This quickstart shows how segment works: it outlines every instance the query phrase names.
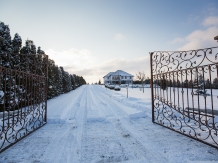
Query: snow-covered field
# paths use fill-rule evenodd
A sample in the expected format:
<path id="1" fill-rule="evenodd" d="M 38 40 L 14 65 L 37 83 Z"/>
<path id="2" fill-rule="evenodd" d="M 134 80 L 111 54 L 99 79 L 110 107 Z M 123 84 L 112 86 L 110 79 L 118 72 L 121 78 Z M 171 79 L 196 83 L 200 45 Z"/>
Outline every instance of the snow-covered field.
<path id="1" fill-rule="evenodd" d="M 129 88 L 128 93 L 129 98 L 126 98 L 127 93 L 125 87 L 119 91 L 109 90 L 102 86 L 94 85 L 85 85 L 77 89 L 68 93 L 55 98 L 48 101 L 48 123 L 43 127 L 0 154 L 0 162 L 5 163 L 13 162 L 18 163 L 22 162 L 31 163 L 29 162 L 40 163 L 93 163 L 110 162 L 143 163 L 152 162 L 156 163 L 169 162 L 218 162 L 218 150 L 209 146 L 162 127 L 151 122 L 151 105 L 150 88 L 145 88 L 145 94 L 137 88 Z"/>

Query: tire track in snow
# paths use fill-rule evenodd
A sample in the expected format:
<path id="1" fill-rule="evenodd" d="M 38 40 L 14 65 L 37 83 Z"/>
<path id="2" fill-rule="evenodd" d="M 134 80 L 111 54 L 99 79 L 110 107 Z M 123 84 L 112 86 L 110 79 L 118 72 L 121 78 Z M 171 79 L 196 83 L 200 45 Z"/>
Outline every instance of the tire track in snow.
<path id="1" fill-rule="evenodd" d="M 84 102 L 87 98 L 86 93 L 87 95 L 87 87 L 85 87 L 83 91 L 76 100 L 74 103 L 70 102 L 67 106 L 68 111 L 66 115 L 62 117 L 67 122 L 62 125 L 67 126 L 66 130 L 61 137 L 55 138 L 55 136 L 53 142 L 57 142 L 55 146 L 49 146 L 50 149 L 53 149 L 51 150 L 46 150 L 52 152 L 47 154 L 49 155 L 53 155 L 51 153 L 55 154 L 56 157 L 55 157 L 49 162 L 54 163 L 65 162 L 70 163 L 75 162 L 79 162 L 81 156 L 80 152 L 81 148 L 81 140 L 83 129 L 84 119 L 84 115 L 85 109 Z"/>
<path id="2" fill-rule="evenodd" d="M 67 153 L 67 162 L 69 163 L 76 162 L 80 162 L 81 158 L 81 145 L 83 134 L 84 126 L 86 118 L 87 97 L 87 87 L 85 87 L 83 92 L 78 100 L 75 105 L 76 108 L 75 111 L 71 109 L 69 120 L 76 124 L 74 124 L 73 137 L 74 139 L 68 142 L 70 145 L 70 147 Z M 73 143 L 70 143 L 71 142 Z"/>
<path id="3" fill-rule="evenodd" d="M 72 149 L 72 144 L 68 142 L 72 142 L 75 138 L 74 137 L 74 129 L 75 123 L 74 125 L 73 121 L 69 121 L 70 117 L 75 117 L 75 114 L 78 109 L 77 104 L 81 100 L 85 90 L 85 88 L 80 95 L 75 99 L 75 101 L 69 103 L 70 99 L 72 99 L 72 96 L 62 96 L 58 98 L 63 98 L 62 103 L 63 103 L 62 108 L 63 106 L 62 110 L 66 108 L 69 113 L 65 118 L 65 119 L 60 120 L 61 114 L 58 118 L 56 117 L 55 121 L 51 119 L 49 123 L 48 121 L 48 125 L 54 126 L 55 130 L 59 130 L 59 129 L 63 131 L 63 127 L 65 132 L 60 134 L 58 131 L 55 131 L 49 142 L 50 142 L 46 147 L 45 151 L 44 156 L 47 157 L 55 155 L 57 157 L 49 157 L 52 158 L 48 161 L 51 163 L 55 163 L 64 162 L 69 159 L 69 153 L 71 153 Z M 56 105 L 59 106 L 59 100 L 57 100 L 57 103 L 54 99 L 54 103 L 51 107 L 50 105 L 50 110 L 52 110 L 52 106 L 55 108 Z M 52 117 L 50 114 L 49 118 Z M 60 109 L 62 109 L 61 108 L 57 108 Z M 59 135 L 54 135 L 57 134 Z"/>
<path id="4" fill-rule="evenodd" d="M 146 158 L 148 162 L 155 162 L 153 163 L 160 162 L 169 162 L 164 158 L 160 156 L 158 158 L 155 153 L 150 152 L 148 148 L 146 146 L 146 142 L 143 141 L 134 133 L 138 133 L 137 132 L 134 128 L 134 127 L 130 126 L 130 120 L 124 116 L 123 115 L 127 114 L 119 107 L 128 107 L 120 103 L 119 103 L 112 99 L 107 95 L 100 89 L 96 90 L 97 89 L 92 89 L 93 93 L 94 94 L 99 96 L 95 96 L 97 102 L 97 98 L 101 103 L 106 103 L 104 102 L 109 101 L 104 107 L 106 108 L 103 110 L 107 111 L 109 110 L 114 116 L 117 120 L 112 119 L 111 121 L 109 118 L 110 123 L 111 123 L 122 133 L 124 133 L 124 137 L 125 136 L 129 137 L 130 141 L 138 143 L 135 146 L 135 150 Z M 93 86 L 96 88 L 99 86 Z"/>

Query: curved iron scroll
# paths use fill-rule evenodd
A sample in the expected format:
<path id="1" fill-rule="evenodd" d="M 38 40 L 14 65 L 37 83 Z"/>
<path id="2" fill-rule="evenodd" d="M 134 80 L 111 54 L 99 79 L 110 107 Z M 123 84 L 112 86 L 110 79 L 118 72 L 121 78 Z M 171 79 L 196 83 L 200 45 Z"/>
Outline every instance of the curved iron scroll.
<path id="1" fill-rule="evenodd" d="M 218 47 L 214 47 L 210 48 L 187 51 L 158 51 L 150 53 L 151 75 L 152 87 L 151 91 L 152 97 L 152 121 L 158 124 L 192 138 L 212 146 L 218 149 L 218 103 L 216 102 L 218 97 L 218 61 L 217 57 L 218 53 Z"/>
<path id="2" fill-rule="evenodd" d="M 19 54 L 3 53 L 0 57 L 0 118 L 0 152 L 1 152 L 35 130 L 42 126 L 46 123 L 47 105 L 47 68 L 48 56 L 44 55 L 29 54 L 25 55 Z"/>

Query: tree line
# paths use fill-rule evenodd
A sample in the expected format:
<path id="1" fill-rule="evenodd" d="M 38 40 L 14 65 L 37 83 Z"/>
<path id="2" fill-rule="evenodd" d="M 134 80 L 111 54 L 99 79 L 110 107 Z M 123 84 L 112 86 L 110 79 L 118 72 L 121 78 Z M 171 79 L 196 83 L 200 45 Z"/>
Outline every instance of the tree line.
<path id="1" fill-rule="evenodd" d="M 37 103 L 37 99 L 39 97 L 44 96 L 40 93 L 40 89 L 46 85 L 47 89 L 47 95 L 46 99 L 50 99 L 61 94 L 69 92 L 86 83 L 85 79 L 81 76 L 74 74 L 70 74 L 61 67 L 55 64 L 54 60 L 50 59 L 39 46 L 37 50 L 32 40 L 26 40 L 25 44 L 26 45 L 22 46 L 22 41 L 21 36 L 17 33 L 15 34 L 13 39 L 11 39 L 10 30 L 9 26 L 4 24 L 3 22 L 0 22 L 0 111 L 3 111 L 3 105 L 5 108 L 5 110 L 11 110 L 20 108 L 20 106 L 26 106 L 30 103 L 32 104 Z M 32 93 L 36 91 L 39 91 L 36 99 Z M 43 81 L 41 77 L 47 77 L 47 82 Z"/>
<path id="2" fill-rule="evenodd" d="M 205 89 L 210 89 L 210 88 L 214 89 L 218 89 L 218 78 L 215 78 L 211 81 L 208 79 L 205 80 L 202 75 L 203 74 L 199 74 L 198 79 L 189 80 L 185 79 L 184 81 L 180 81 L 179 79 L 174 80 L 170 79 L 170 80 L 165 78 L 167 77 L 164 76 L 163 75 L 161 79 L 153 79 L 154 81 L 153 83 L 158 85 L 162 87 L 160 88 L 166 89 L 166 87 L 176 87 L 191 88 L 195 88 L 200 86 L 198 85 L 203 85 Z M 133 84 L 151 84 L 151 79 L 149 77 L 145 77 L 145 76 L 144 72 L 138 72 L 140 73 L 136 74 L 136 80 L 133 81 Z"/>
<path id="3" fill-rule="evenodd" d="M 180 79 L 174 80 L 169 79 L 171 80 L 166 79 L 163 75 L 161 79 L 154 80 L 154 84 L 156 84 L 160 86 L 161 86 L 161 88 L 165 90 L 167 86 L 168 87 L 176 87 L 191 88 L 195 88 L 204 87 L 206 89 L 218 89 L 218 79 L 216 78 L 213 79 L 213 82 L 212 82 L 208 79 L 205 80 L 202 75 L 201 73 L 198 77 L 198 78 L 191 80 L 187 80 L 187 79 L 183 81 L 178 80 Z"/>

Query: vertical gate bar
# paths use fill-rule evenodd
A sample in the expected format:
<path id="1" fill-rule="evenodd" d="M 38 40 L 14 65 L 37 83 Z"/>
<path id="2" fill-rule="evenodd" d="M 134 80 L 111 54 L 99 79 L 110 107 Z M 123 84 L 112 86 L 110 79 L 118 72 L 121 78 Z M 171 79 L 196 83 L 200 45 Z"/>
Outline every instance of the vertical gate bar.
<path id="1" fill-rule="evenodd" d="M 177 96 L 178 102 L 177 100 L 178 104 L 178 109 L 180 113 L 180 109 L 179 96 L 179 89 L 178 82 L 179 84 L 179 79 L 178 70 L 177 73 L 177 92 L 178 98 Z"/>
<path id="2" fill-rule="evenodd" d="M 3 133 L 5 129 L 5 98 L 6 100 L 5 95 L 6 97 L 5 92 L 6 92 L 5 85 L 4 74 L 6 70 L 4 69 L 6 68 L 2 68 L 2 71 L 1 71 L 3 78 L 2 82 L 4 90 L 4 94 L 3 99 L 4 100 L 3 107 L 3 131 L 2 129 Z"/>
<path id="3" fill-rule="evenodd" d="M 183 83 L 184 85 L 183 78 L 183 72 L 184 71 L 180 70 L 181 74 L 181 84 L 180 84 L 182 87 L 182 113 L 184 116 L 184 94 Z"/>
<path id="4" fill-rule="evenodd" d="M 16 86 L 17 88 L 16 79 L 16 74 L 17 74 L 16 70 L 12 71 L 14 72 L 13 80 L 14 80 L 13 84 L 14 90 L 14 100 L 13 98 L 14 102 L 14 107 L 16 119 L 16 123 L 18 120 L 18 116 L 19 114 L 17 104 L 17 100 L 16 95 L 17 97 L 17 93 Z"/>
<path id="5" fill-rule="evenodd" d="M 162 99 L 162 103 L 166 102 L 165 101 L 165 96 L 164 92 L 165 90 L 164 89 L 160 89 L 163 94 L 164 95 L 161 94 Z M 163 82 L 166 82 L 163 80 L 165 79 L 164 74 L 165 76 L 164 72 L 162 78 Z M 165 83 L 163 83 L 163 84 L 164 84 Z"/>
<path id="6" fill-rule="evenodd" d="M 153 88 L 153 72 L 152 61 L 152 57 L 154 52 L 150 52 L 150 66 L 151 80 L 151 95 L 152 109 L 152 121 L 154 124 L 154 103 Z"/>
<path id="7" fill-rule="evenodd" d="M 36 108 L 36 75 L 34 75 L 33 82 L 33 105 L 35 111 Z"/>
<path id="8" fill-rule="evenodd" d="M 30 100 L 31 112 L 34 111 L 34 107 L 33 98 L 33 87 L 34 89 L 33 85 L 34 87 L 33 79 L 34 81 L 33 77 L 34 79 L 34 74 L 30 74 Z"/>
<path id="9" fill-rule="evenodd" d="M 30 87 L 29 83 L 30 79 L 30 75 L 28 72 L 27 77 L 27 106 L 26 104 L 27 110 L 27 115 L 29 112 L 30 108 L 29 105 L 30 107 L 29 101 L 29 97 Z"/>
<path id="10" fill-rule="evenodd" d="M 205 70 L 203 65 L 202 69 L 203 75 L 203 83 L 204 93 L 203 97 L 204 95 L 204 100 L 205 114 L 204 112 L 205 116 L 206 122 L 205 120 L 207 126 L 208 124 L 207 119 L 208 117 L 206 105 L 206 98 L 207 96 L 205 90 Z"/>
<path id="11" fill-rule="evenodd" d="M 17 86 L 18 93 L 17 91 L 18 96 L 17 94 L 18 98 L 17 96 L 18 100 L 18 117 L 20 118 L 22 115 L 22 111 L 21 113 L 22 109 L 20 106 L 20 73 L 21 72 L 17 71 L 18 75 L 17 75 L 16 79 L 18 83 L 18 88 Z"/>
<path id="12" fill-rule="evenodd" d="M 192 118 L 195 119 L 194 112 L 194 98 L 193 87 L 194 83 L 193 78 L 193 72 L 194 74 L 193 70 L 195 69 L 191 69 L 191 74 L 192 88 L 191 86 L 192 92 Z"/>
<path id="13" fill-rule="evenodd" d="M 170 91 L 170 105 L 172 108 L 172 104 L 171 93 L 171 89 L 172 85 L 171 78 L 171 73 L 169 71 L 169 79 Z"/>
<path id="14" fill-rule="evenodd" d="M 167 76 L 168 78 L 168 73 L 166 73 L 166 86 L 167 88 L 166 93 L 167 99 L 167 103 L 169 106 L 168 95 L 168 82 L 167 78 L 168 80 Z"/>
<path id="15" fill-rule="evenodd" d="M 173 72 L 173 90 L 174 104 L 174 109 L 176 109 L 176 103 L 175 90 L 175 73 L 177 72 Z"/>
<path id="16" fill-rule="evenodd" d="M 213 125 L 212 123 L 212 126 L 215 130 L 214 116 L 213 102 L 213 94 L 211 80 L 211 70 L 212 72 L 211 67 L 209 64 L 209 74 L 210 88 L 211 98 L 211 102 L 212 116 L 213 116 L 212 121 Z M 218 64 L 216 67 L 216 71 L 218 71 Z"/>
<path id="17" fill-rule="evenodd" d="M 14 126 L 14 110 L 12 108 L 12 90 L 11 92 L 12 86 L 12 73 L 11 69 L 7 69 L 9 70 L 9 74 L 8 79 L 9 79 L 7 83 L 8 83 L 9 87 L 9 91 L 8 89 L 9 93 L 8 99 L 9 111 L 9 116 L 13 115 L 12 116 L 12 126 Z M 11 113 L 12 111 L 12 115 Z"/>
<path id="18" fill-rule="evenodd" d="M 188 74 L 187 75 L 188 71 L 187 68 L 185 72 L 186 74 L 186 83 L 187 81 L 186 86 L 186 90 L 187 94 L 186 92 L 187 98 L 187 106 L 188 110 L 187 108 L 188 113 L 188 117 L 190 117 L 189 106 L 189 90 L 188 92 L 189 88 L 189 84 L 187 76 Z"/>
<path id="19" fill-rule="evenodd" d="M 198 104 L 198 113 L 199 127 L 200 127 L 201 118 L 200 115 L 200 105 L 199 94 L 197 94 Z M 198 78 L 199 73 L 198 70 L 200 69 L 196 68 L 197 72 L 197 90 L 199 86 L 199 76 Z"/>
<path id="20" fill-rule="evenodd" d="M 43 77 L 40 77 L 38 78 L 39 84 L 38 88 L 39 86 L 38 90 L 39 88 L 39 106 L 40 104 L 39 108 L 41 109 L 42 105 L 42 95 L 41 82 L 42 82 L 41 79 Z"/>
<path id="21" fill-rule="evenodd" d="M 21 91 L 22 91 L 21 94 L 21 107 L 20 105 L 21 109 L 21 118 L 22 120 L 23 112 L 23 101 L 24 95 L 23 97 L 24 89 L 24 72 L 21 72 L 22 79 L 21 77 L 22 86 Z M 19 79 L 20 81 L 20 78 Z"/>
<path id="22" fill-rule="evenodd" d="M 45 121 L 47 124 L 47 100 L 48 86 L 48 57 L 46 54 L 44 58 L 45 60 L 44 64 L 46 65 L 44 65 L 45 69 L 45 90 L 44 94 L 45 98 Z"/>
<path id="23" fill-rule="evenodd" d="M 158 87 L 157 90 L 157 99 L 160 100 L 160 87 Z M 160 74 L 155 74 L 156 80 L 157 80 L 157 84 L 160 84 L 159 75 Z"/>
<path id="24" fill-rule="evenodd" d="M 19 111 L 18 102 L 17 95 L 18 97 L 17 86 L 17 73 L 18 73 L 15 69 L 14 72 L 15 73 L 14 76 L 14 81 L 15 81 L 14 85 L 15 91 L 14 89 L 15 94 L 14 92 L 15 107 L 17 113 L 16 114 L 16 122 L 18 122 L 19 118 Z"/>
<path id="25" fill-rule="evenodd" d="M 7 116 L 8 123 L 7 128 L 7 130 L 10 126 L 9 119 L 9 111 L 7 106 L 8 104 L 6 102 L 8 102 L 8 98 L 7 95 L 8 97 L 7 92 L 7 88 L 6 90 L 7 84 L 6 79 L 8 78 L 7 73 L 8 73 L 8 69 L 6 67 L 5 71 L 6 69 L 5 83 L 5 90 L 6 94 L 5 92 L 6 96 L 5 94 L 6 100 L 5 99 L 6 106 L 7 107 L 6 110 L 8 115 Z"/>
<path id="26" fill-rule="evenodd" d="M 161 102 L 163 102 L 162 98 L 163 99 L 161 86 L 159 90 L 160 90 L 159 98 L 160 96 Z M 160 82 L 162 79 L 162 75 L 161 77 L 162 71 L 160 75 L 159 73 Z"/>
<path id="27" fill-rule="evenodd" d="M 25 96 L 24 101 L 25 99 L 24 108 L 25 106 L 24 113 L 25 117 L 26 117 L 27 107 L 27 93 L 28 89 L 27 78 L 28 77 L 26 73 L 25 75 L 25 88 L 26 86 L 25 90 L 26 88 L 25 92 Z"/>

